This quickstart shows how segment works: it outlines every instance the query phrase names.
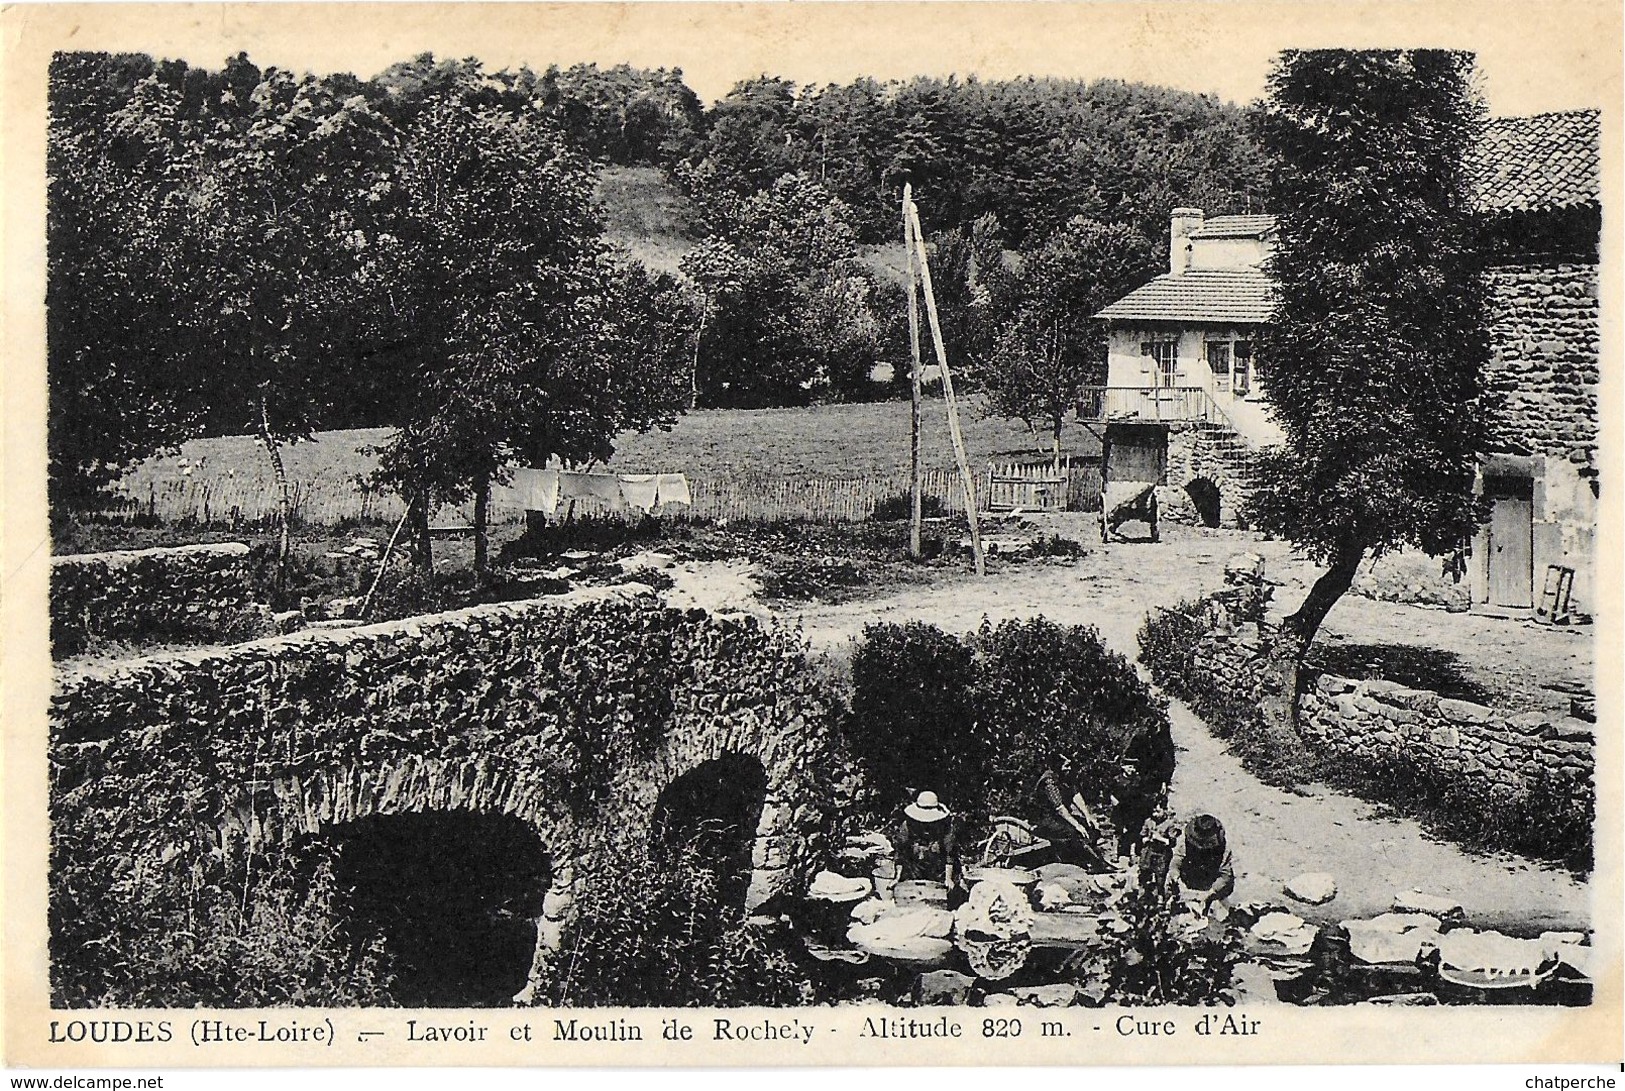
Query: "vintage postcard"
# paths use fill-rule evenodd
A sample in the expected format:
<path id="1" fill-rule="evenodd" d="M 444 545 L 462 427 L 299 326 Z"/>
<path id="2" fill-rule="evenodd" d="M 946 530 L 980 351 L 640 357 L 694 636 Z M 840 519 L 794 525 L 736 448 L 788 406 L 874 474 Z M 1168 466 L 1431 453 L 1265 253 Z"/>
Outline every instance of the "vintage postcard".
<path id="1" fill-rule="evenodd" d="M 1617 1063 L 1621 1050 L 1620 11 L 1610 2 L 1100 3 L 21 5 L 0 12 L 4 32 L 4 1063 L 19 1067 Z"/>

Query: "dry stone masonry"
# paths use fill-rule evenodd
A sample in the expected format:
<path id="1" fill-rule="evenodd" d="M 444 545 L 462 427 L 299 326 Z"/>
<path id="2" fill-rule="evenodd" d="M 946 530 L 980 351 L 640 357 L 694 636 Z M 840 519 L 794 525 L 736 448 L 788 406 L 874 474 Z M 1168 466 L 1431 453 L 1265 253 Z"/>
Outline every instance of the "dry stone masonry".
<path id="1" fill-rule="evenodd" d="M 120 945 L 143 943 L 141 911 L 117 892 L 160 886 L 225 894 L 242 888 L 244 862 L 297 852 L 323 829 L 373 815 L 457 810 L 510 814 L 530 825 L 552 858 L 553 877 L 538 925 L 538 968 L 570 920 L 572 900 L 592 882 L 593 862 L 614 837 L 647 837 L 660 789 L 704 763 L 735 754 L 756 759 L 766 774 L 767 800 L 757 829 L 748 904 L 756 904 L 803 878 L 823 824 L 817 785 L 829 740 L 826 714 L 796 634 L 745 620 L 665 609 L 646 599 L 563 605 L 543 601 L 497 604 L 367 627 L 302 632 L 230 647 L 189 650 L 61 673 L 51 711 L 52 909 L 79 937 L 100 937 L 96 964 L 117 964 Z M 112 990 L 117 984 L 79 982 L 75 995 Z"/>
<path id="2" fill-rule="evenodd" d="M 1444 609 L 1453 612 L 1465 612 L 1471 608 L 1470 584 L 1465 580 L 1453 578 L 1445 573 L 1443 562 L 1415 551 L 1399 551 L 1362 563 L 1350 590 L 1370 599 Z"/>
<path id="3" fill-rule="evenodd" d="M 1596 477 L 1600 340 L 1598 270 L 1595 264 L 1569 262 L 1502 266 L 1489 270 L 1491 335 L 1496 349 L 1487 372 L 1489 388 L 1504 399 L 1502 439 L 1507 449 L 1565 457 L 1582 477 Z"/>
<path id="4" fill-rule="evenodd" d="M 250 548 L 241 542 L 61 556 L 53 559 L 50 591 L 52 640 L 58 656 L 75 652 L 93 637 L 120 639 L 160 637 L 206 639 L 225 632 L 239 632 L 265 623 L 265 610 L 252 600 Z"/>
<path id="5" fill-rule="evenodd" d="M 1299 732 L 1312 746 L 1359 761 L 1399 752 L 1448 774 L 1481 777 L 1514 793 L 1544 774 L 1589 779 L 1592 773 L 1594 741 L 1591 723 L 1550 713 L 1512 713 L 1380 680 L 1355 680 L 1323 674 L 1299 698 Z"/>

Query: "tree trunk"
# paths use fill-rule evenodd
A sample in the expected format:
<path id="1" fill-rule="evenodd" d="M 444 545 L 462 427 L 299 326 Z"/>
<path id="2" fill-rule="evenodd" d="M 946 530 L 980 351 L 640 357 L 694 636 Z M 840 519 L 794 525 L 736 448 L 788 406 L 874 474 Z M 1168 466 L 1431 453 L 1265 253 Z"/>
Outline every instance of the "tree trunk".
<path id="1" fill-rule="evenodd" d="M 1324 619 L 1341 596 L 1348 591 L 1364 556 L 1364 548 L 1346 544 L 1334 554 L 1331 566 L 1317 579 L 1297 611 L 1286 619 L 1285 626 L 1299 645 L 1299 659 L 1307 651 Z"/>
<path id="2" fill-rule="evenodd" d="M 414 456 L 413 464 L 415 481 L 411 510 L 414 546 L 414 560 L 418 568 L 426 574 L 433 573 L 433 560 L 429 518 L 429 493 L 427 485 L 427 473 L 421 456 Z"/>
<path id="3" fill-rule="evenodd" d="M 286 564 L 290 549 L 290 529 L 292 510 L 291 493 L 280 451 L 279 443 L 271 428 L 266 394 L 262 391 L 259 406 L 259 434 L 270 460 L 278 496 L 278 537 L 273 584 L 276 595 L 280 597 L 284 589 Z"/>
<path id="4" fill-rule="evenodd" d="M 1263 681 L 1264 691 L 1260 695 L 1260 709 L 1269 732 L 1285 749 L 1304 753 L 1305 749 L 1295 727 L 1300 675 L 1304 658 L 1322 622 L 1338 599 L 1349 589 L 1364 554 L 1363 547 L 1345 545 L 1334 554 L 1331 566 L 1317 579 L 1297 611 L 1286 619 L 1281 629 L 1279 641 L 1269 654 Z"/>
<path id="5" fill-rule="evenodd" d="M 473 568 L 477 577 L 483 577 L 486 573 L 488 565 L 488 507 L 490 491 L 490 476 L 483 473 L 476 478 L 473 515 L 474 531 L 474 547 Z"/>
<path id="6" fill-rule="evenodd" d="M 691 372 L 691 387 L 689 408 L 691 411 L 697 408 L 698 395 L 699 391 L 698 382 L 698 369 L 700 361 L 701 347 L 706 321 L 705 305 L 702 301 L 702 311 L 695 336 L 695 344 Z"/>

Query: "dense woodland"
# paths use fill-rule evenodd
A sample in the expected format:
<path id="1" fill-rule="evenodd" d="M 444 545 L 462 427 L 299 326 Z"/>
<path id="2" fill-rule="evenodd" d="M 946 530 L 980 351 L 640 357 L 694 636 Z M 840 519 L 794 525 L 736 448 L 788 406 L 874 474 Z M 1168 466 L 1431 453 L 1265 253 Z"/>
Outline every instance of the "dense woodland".
<path id="1" fill-rule="evenodd" d="M 1103 346 L 1087 314 L 1165 261 L 1168 208 L 1193 203 L 1217 213 L 1259 206 L 1266 165 L 1247 113 L 1207 97 L 1113 81 L 917 79 L 804 88 L 767 76 L 744 82 L 706 109 L 676 71 L 586 66 L 489 73 L 476 61 L 416 57 L 368 79 L 262 69 L 242 55 L 213 70 L 139 55 L 61 54 L 52 66 L 49 161 L 49 356 L 53 500 L 83 507 L 129 463 L 201 434 L 259 433 L 268 451 L 315 430 L 372 424 L 398 428 L 383 461 L 385 480 L 408 496 L 466 500 L 514 464 L 602 459 L 617 432 L 665 424 L 690 406 L 762 406 L 890 396 L 900 388 L 876 379 L 907 359 L 904 289 L 865 255 L 898 235 L 898 195 L 911 181 L 926 225 L 951 357 L 996 408 L 1046 433 L 1073 388 L 1103 373 Z M 657 166 L 690 202 L 697 225 L 677 277 L 652 273 L 604 242 L 593 178 L 605 166 Z"/>

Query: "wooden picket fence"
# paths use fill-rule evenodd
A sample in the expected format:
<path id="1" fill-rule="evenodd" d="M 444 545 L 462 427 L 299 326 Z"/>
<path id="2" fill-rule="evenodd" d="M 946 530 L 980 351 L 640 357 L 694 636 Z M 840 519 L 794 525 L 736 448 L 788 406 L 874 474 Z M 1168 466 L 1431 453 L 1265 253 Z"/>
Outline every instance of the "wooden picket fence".
<path id="1" fill-rule="evenodd" d="M 910 481 L 905 473 L 856 477 L 795 476 L 760 472 L 690 477 L 691 506 L 663 505 L 657 512 L 663 517 L 750 522 L 803 521 L 821 523 L 847 523 L 868 520 L 888 500 L 905 511 Z M 268 525 L 276 518 L 277 496 L 268 474 L 246 473 L 233 476 L 202 475 L 139 481 L 122 489 L 122 502 L 109 514 L 116 519 L 252 528 Z M 393 522 L 403 513 L 402 500 L 393 493 L 365 489 L 353 478 L 333 473 L 294 483 L 293 500 L 295 523 L 310 527 L 327 527 L 350 522 Z M 922 475 L 922 490 L 928 505 L 947 513 L 963 513 L 965 504 L 958 472 L 951 468 L 928 468 Z M 524 511 L 513 489 L 494 488 L 489 513 L 492 524 L 522 522 Z M 437 512 L 434 523 L 468 523 L 471 504 Z M 610 514 L 583 502 L 576 507 L 576 515 Z M 985 505 L 986 477 L 977 480 L 978 502 Z M 618 514 L 631 520 L 642 516 L 632 509 Z"/>

